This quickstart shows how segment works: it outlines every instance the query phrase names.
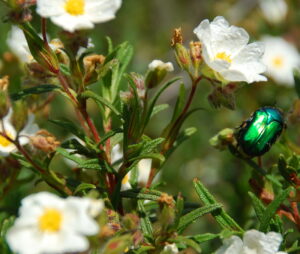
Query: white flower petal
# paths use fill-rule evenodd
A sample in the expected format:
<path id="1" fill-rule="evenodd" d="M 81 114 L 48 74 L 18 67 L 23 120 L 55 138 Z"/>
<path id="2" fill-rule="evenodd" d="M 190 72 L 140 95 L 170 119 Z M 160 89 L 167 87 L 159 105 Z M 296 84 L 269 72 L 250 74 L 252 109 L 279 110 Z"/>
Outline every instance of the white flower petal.
<path id="1" fill-rule="evenodd" d="M 225 239 L 223 242 L 223 246 L 216 251 L 216 254 L 241 254 L 243 249 L 243 243 L 241 239 L 239 237 L 235 236 L 231 236 L 229 239 Z"/>
<path id="2" fill-rule="evenodd" d="M 259 0 L 258 2 L 261 9 L 266 19 L 271 23 L 278 23 L 284 20 L 286 16 L 288 11 L 288 7 L 286 2 L 284 1 L 286 0 Z"/>
<path id="3" fill-rule="evenodd" d="M 76 30 L 86 29 L 90 29 L 94 27 L 94 25 L 89 19 L 89 18 L 84 15 L 73 16 L 69 14 L 62 14 L 64 15 L 55 16 L 51 17 L 52 22 L 59 26 L 60 26 L 65 30 L 70 32 L 74 32 Z"/>
<path id="4" fill-rule="evenodd" d="M 143 159 L 139 161 L 138 166 L 138 182 L 143 184 L 144 186 L 147 183 L 151 169 L 152 161 L 152 159 Z"/>
<path id="5" fill-rule="evenodd" d="M 64 10 L 65 0 L 38 0 L 37 3 L 37 10 L 36 10 L 39 15 L 43 17 L 51 17 L 64 14 L 65 12 Z"/>
<path id="6" fill-rule="evenodd" d="M 97 223 L 93 219 L 90 215 L 89 211 L 92 205 L 91 200 L 91 199 L 86 198 L 70 197 L 66 199 L 65 204 L 65 213 L 67 213 L 67 221 L 68 227 L 72 227 L 75 231 L 85 235 L 94 235 L 99 232 L 99 227 Z"/>

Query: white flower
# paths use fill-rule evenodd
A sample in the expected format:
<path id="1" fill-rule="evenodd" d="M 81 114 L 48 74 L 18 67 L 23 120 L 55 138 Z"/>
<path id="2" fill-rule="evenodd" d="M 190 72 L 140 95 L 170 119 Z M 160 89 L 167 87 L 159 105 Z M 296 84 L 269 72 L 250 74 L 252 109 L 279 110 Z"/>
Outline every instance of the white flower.
<path id="1" fill-rule="evenodd" d="M 23 62 L 27 63 L 33 60 L 33 58 L 30 52 L 26 39 L 22 30 L 16 26 L 12 26 L 11 30 L 9 33 L 6 41 L 8 46 L 15 55 Z"/>
<path id="2" fill-rule="evenodd" d="M 39 129 L 37 125 L 37 124 L 34 123 L 35 118 L 33 114 L 29 114 L 27 123 L 24 128 L 20 131 L 19 136 L 19 141 L 21 145 L 26 145 L 30 140 L 30 136 L 34 135 Z M 11 123 L 10 119 L 12 115 L 13 111 L 10 109 L 9 113 L 1 120 L 0 121 L 0 132 L 5 132 L 7 136 L 11 138 L 13 140 L 15 140 L 17 136 L 17 133 L 15 129 Z M 15 152 L 17 149 L 15 145 L 8 140 L 2 136 L 0 134 L 0 156 L 8 156 L 11 152 Z M 3 129 L 4 126 L 4 131 Z"/>
<path id="3" fill-rule="evenodd" d="M 282 241 L 282 237 L 279 233 L 271 232 L 265 234 L 256 230 L 248 230 L 244 235 L 242 240 L 236 236 L 232 236 L 228 239 L 224 240 L 224 245 L 216 251 L 216 254 L 287 254 L 286 252 L 282 252 L 278 251 L 279 248 Z"/>
<path id="4" fill-rule="evenodd" d="M 272 37 L 268 36 L 263 38 L 262 40 L 265 44 L 265 53 L 263 58 L 263 62 L 267 65 L 267 70 L 266 74 L 273 78 L 277 83 L 282 84 L 286 84 L 291 86 L 294 84 L 293 69 L 300 66 L 300 56 L 295 46 L 289 43 L 280 37 Z"/>
<path id="5" fill-rule="evenodd" d="M 165 71 L 170 72 L 174 71 L 174 68 L 172 63 L 170 62 L 164 63 L 163 61 L 159 60 L 153 60 L 149 65 L 148 67 L 150 71 L 154 71 L 154 70 L 159 68 L 160 69 L 167 70 Z"/>
<path id="6" fill-rule="evenodd" d="M 19 216 L 12 227 L 8 231 L 6 237 L 8 243 L 11 249 L 19 254 L 35 254 L 54 253 L 77 252 L 86 251 L 89 247 L 89 243 L 85 236 L 88 235 L 95 235 L 99 230 L 99 226 L 93 219 L 89 213 L 91 206 L 91 199 L 87 198 L 71 197 L 64 199 L 60 198 L 53 194 L 45 192 L 35 194 L 31 195 L 22 200 L 21 207 L 19 211 Z"/>
<path id="7" fill-rule="evenodd" d="M 175 243 L 171 244 L 167 244 L 164 248 L 162 252 L 164 254 L 175 254 L 179 253 L 179 251 Z"/>
<path id="8" fill-rule="evenodd" d="M 94 23 L 100 23 L 108 21 L 114 18 L 116 11 L 121 7 L 122 0 L 37 0 L 37 13 L 43 17 L 47 18 L 51 18 L 52 22 L 61 27 L 65 30 L 71 32 L 82 29 L 90 29 L 94 27 Z"/>
<path id="9" fill-rule="evenodd" d="M 261 75 L 266 69 L 265 65 L 260 62 L 264 51 L 264 47 L 262 43 L 256 42 L 249 44 L 249 35 L 243 28 L 239 28 L 235 26 L 230 26 L 224 17 L 218 16 L 210 23 L 207 19 L 201 22 L 199 26 L 193 31 L 198 37 L 202 44 L 202 53 L 205 63 L 214 71 L 217 78 L 223 81 L 245 81 L 249 83 L 257 81 L 267 81 L 266 77 Z"/>
<path id="10" fill-rule="evenodd" d="M 288 7 L 285 1 L 286 0 L 259 0 L 258 2 L 264 16 L 270 23 L 278 23 L 284 20 L 286 16 L 288 11 Z"/>
<path id="11" fill-rule="evenodd" d="M 6 42 L 11 51 L 19 58 L 22 62 L 27 63 L 34 61 L 34 59 L 31 53 L 24 34 L 22 30 L 16 26 L 12 26 L 11 30 L 8 35 Z M 63 46 L 62 42 L 58 39 L 54 39 L 49 42 L 49 45 L 53 51 L 57 50 L 61 48 L 63 48 Z"/>
<path id="12" fill-rule="evenodd" d="M 140 186 L 145 186 L 147 183 L 151 169 L 152 159 L 143 159 L 138 162 L 137 168 L 137 172 L 138 176 L 137 181 L 138 182 Z M 115 163 L 123 158 L 123 153 L 121 152 L 121 148 L 119 144 L 118 144 L 113 147 L 111 155 L 111 160 L 113 165 Z M 131 176 L 131 170 L 123 179 L 121 189 L 124 190 L 131 189 L 131 186 L 129 181 Z M 156 181 L 159 176 L 158 174 L 156 178 Z"/>

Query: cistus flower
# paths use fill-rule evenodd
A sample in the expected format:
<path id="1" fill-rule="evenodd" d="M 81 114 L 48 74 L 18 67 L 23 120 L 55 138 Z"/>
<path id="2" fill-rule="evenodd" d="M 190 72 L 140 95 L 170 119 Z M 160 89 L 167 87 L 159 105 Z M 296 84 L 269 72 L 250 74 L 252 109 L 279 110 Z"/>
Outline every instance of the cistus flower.
<path id="1" fill-rule="evenodd" d="M 266 69 L 265 65 L 261 62 L 264 51 L 264 45 L 259 42 L 248 44 L 249 40 L 249 36 L 245 29 L 234 26 L 230 26 L 223 16 L 218 16 L 210 23 L 207 19 L 201 22 L 199 26 L 194 31 L 202 44 L 202 56 L 205 62 L 213 72 L 216 78 L 225 83 L 231 81 L 236 82 L 243 81 L 250 83 L 257 81 L 265 81 L 267 80 L 265 76 L 261 75 Z"/>
<path id="2" fill-rule="evenodd" d="M 37 13 L 45 18 L 50 18 L 52 22 L 61 27 L 65 30 L 70 32 L 74 32 L 76 30 L 88 29 L 92 29 L 95 23 L 100 23 L 108 21 L 115 18 L 115 13 L 121 7 L 122 0 L 50 0 L 37 0 Z"/>
<path id="3" fill-rule="evenodd" d="M 33 194 L 23 199 L 19 211 L 19 216 L 15 221 L 14 225 L 9 229 L 6 235 L 6 239 L 11 250 L 19 254 L 37 254 L 52 253 L 81 252 L 86 251 L 89 247 L 89 242 L 85 236 L 96 235 L 99 231 L 99 226 L 93 218 L 94 208 L 93 200 L 88 198 L 70 197 L 63 199 L 53 194 L 46 192 Z M 103 207 L 97 204 L 97 212 L 102 211 Z"/>
<path id="4" fill-rule="evenodd" d="M 18 133 L 18 138 L 19 142 L 21 145 L 25 145 L 29 143 L 30 139 L 30 137 L 34 135 L 39 129 L 38 125 L 34 123 L 35 118 L 33 114 L 29 114 L 27 122 L 23 129 Z M 12 110 L 10 109 L 9 113 L 2 119 L 0 121 L 0 131 L 1 133 L 5 133 L 10 139 L 15 140 L 17 137 L 17 132 L 11 122 Z M 15 152 L 17 149 L 15 145 L 9 140 L 3 136 L 1 134 L 0 136 L 0 156 L 8 156 L 11 152 Z"/>
<path id="5" fill-rule="evenodd" d="M 256 230 L 249 230 L 243 235 L 243 240 L 236 236 L 231 236 L 230 238 L 223 241 L 223 246 L 216 251 L 216 254 L 256 254 L 288 254 L 285 252 L 278 251 L 282 240 L 282 236 L 278 233 L 274 232 L 270 232 L 265 234 Z"/>
<path id="6" fill-rule="evenodd" d="M 266 74 L 273 78 L 277 83 L 281 84 L 285 84 L 290 86 L 294 85 L 294 79 L 293 72 L 294 68 L 300 67 L 300 56 L 295 46 L 280 37 L 275 37 L 267 36 L 262 38 L 262 41 L 265 45 L 265 53 L 263 59 L 263 61 L 267 67 Z"/>
<path id="7" fill-rule="evenodd" d="M 166 63 L 160 60 L 153 60 L 149 65 L 149 70 L 153 71 L 157 69 L 159 69 L 164 70 L 168 72 L 172 72 L 174 69 L 173 64 L 170 62 L 166 62 Z"/>
<path id="8" fill-rule="evenodd" d="M 264 16 L 268 22 L 273 23 L 279 23 L 283 21 L 286 17 L 288 11 L 288 7 L 286 2 L 284 1 L 286 0 L 259 0 L 258 2 Z"/>

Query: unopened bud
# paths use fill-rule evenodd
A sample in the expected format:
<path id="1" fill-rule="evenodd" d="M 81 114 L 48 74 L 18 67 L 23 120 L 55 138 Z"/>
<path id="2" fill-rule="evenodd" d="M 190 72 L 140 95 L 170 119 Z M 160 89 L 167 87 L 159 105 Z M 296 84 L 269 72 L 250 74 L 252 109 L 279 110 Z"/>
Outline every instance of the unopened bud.
<path id="1" fill-rule="evenodd" d="M 154 60 L 149 64 L 148 68 L 149 68 L 148 72 L 146 76 L 146 80 L 145 82 L 147 87 L 149 88 L 153 88 L 155 87 L 164 79 L 168 72 L 172 72 L 174 69 L 173 64 L 170 62 L 165 63 L 160 60 Z"/>
<path id="2" fill-rule="evenodd" d="M 26 104 L 24 101 L 19 100 L 14 103 L 13 104 L 13 113 L 11 119 L 12 124 L 15 128 L 17 132 L 21 131 L 24 128 L 28 121 L 28 112 Z"/>
<path id="3" fill-rule="evenodd" d="M 41 65 L 48 70 L 53 73 L 58 73 L 59 71 L 59 65 L 58 60 L 55 54 L 49 45 L 43 41 L 33 28 L 29 23 L 22 23 L 21 28 L 23 31 L 29 47 L 31 53 L 35 60 Z"/>
<path id="4" fill-rule="evenodd" d="M 7 89 L 8 89 L 9 84 L 9 80 L 8 76 L 4 76 L 1 80 L 0 78 L 0 118 L 3 118 L 8 113 L 10 106 L 10 101 Z"/>
<path id="5" fill-rule="evenodd" d="M 59 140 L 58 142 L 56 138 L 56 137 L 47 131 L 45 130 L 41 130 L 37 132 L 36 135 L 30 138 L 31 142 L 32 145 L 37 149 L 41 150 L 46 153 L 50 153 L 55 151 L 56 149 L 60 144 Z"/>
<path id="6" fill-rule="evenodd" d="M 191 66 L 191 57 L 189 51 L 181 44 L 178 43 L 175 45 L 176 57 L 177 62 L 182 69 L 189 71 Z"/>
<path id="7" fill-rule="evenodd" d="M 221 150 L 225 150 L 226 149 L 228 145 L 233 144 L 235 143 L 234 130 L 229 128 L 226 128 L 222 130 L 217 134 L 209 140 L 210 145 L 217 149 Z"/>
<path id="8" fill-rule="evenodd" d="M 181 28 L 176 28 L 175 30 L 174 28 L 173 36 L 171 40 L 171 45 L 173 48 L 176 44 L 180 43 L 178 44 L 182 44 L 183 42 L 183 40 Z"/>

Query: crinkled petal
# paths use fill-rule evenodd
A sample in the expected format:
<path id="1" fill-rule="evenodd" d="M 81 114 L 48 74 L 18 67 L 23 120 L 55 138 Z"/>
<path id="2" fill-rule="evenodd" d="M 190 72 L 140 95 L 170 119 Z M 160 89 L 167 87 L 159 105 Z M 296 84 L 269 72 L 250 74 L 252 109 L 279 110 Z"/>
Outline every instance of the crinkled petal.
<path id="1" fill-rule="evenodd" d="M 66 1 L 64 0 L 38 0 L 37 3 L 37 8 L 36 10 L 39 15 L 43 17 L 51 17 L 61 15 L 65 13 L 64 6 Z"/>
<path id="2" fill-rule="evenodd" d="M 239 237 L 235 236 L 231 236 L 229 239 L 225 239 L 223 242 L 223 246 L 216 251 L 216 254 L 241 254 L 243 249 L 243 243 L 241 239 Z"/>
<path id="3" fill-rule="evenodd" d="M 63 15 L 51 17 L 52 22 L 61 27 L 65 30 L 70 32 L 74 32 L 76 30 L 86 29 L 90 29 L 94 27 L 94 25 L 88 17 L 84 15 L 73 16 L 68 14 L 63 14 Z"/>
<path id="4" fill-rule="evenodd" d="M 99 232 L 99 227 L 95 220 L 91 216 L 89 211 L 92 205 L 91 199 L 87 198 L 70 197 L 66 199 L 65 203 L 65 207 L 64 214 L 66 214 L 66 223 L 68 227 L 72 227 L 75 231 L 85 235 L 94 235 Z"/>
<path id="5" fill-rule="evenodd" d="M 148 180 L 151 168 L 152 162 L 152 160 L 150 159 L 143 159 L 139 161 L 138 166 L 138 182 L 141 183 L 146 184 Z"/>

